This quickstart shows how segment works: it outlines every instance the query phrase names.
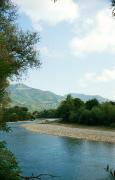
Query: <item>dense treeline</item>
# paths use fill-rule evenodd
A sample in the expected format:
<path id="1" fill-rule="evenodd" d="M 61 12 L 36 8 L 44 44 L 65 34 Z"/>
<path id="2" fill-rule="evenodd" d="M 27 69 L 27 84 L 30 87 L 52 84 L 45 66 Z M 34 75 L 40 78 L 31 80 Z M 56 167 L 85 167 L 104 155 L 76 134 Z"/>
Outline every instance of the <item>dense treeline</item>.
<path id="1" fill-rule="evenodd" d="M 11 109 L 5 109 L 9 101 L 9 98 L 6 89 L 9 83 L 8 79 L 15 77 L 21 78 L 19 77 L 30 68 L 35 67 L 39 67 L 40 63 L 38 58 L 38 54 L 36 50 L 35 45 L 39 41 L 39 37 L 37 33 L 24 32 L 20 29 L 16 23 L 17 13 L 17 9 L 15 5 L 9 0 L 0 0 L 0 129 L 4 130 L 6 126 L 5 120 L 8 119 L 8 113 L 9 115 L 9 120 L 16 119 L 18 120 L 20 114 L 24 120 L 27 114 L 27 110 L 23 110 Z M 68 101 L 64 101 L 56 111 L 58 117 L 62 117 L 64 120 L 76 122 L 78 121 L 80 123 L 84 117 L 92 122 L 91 116 L 93 109 L 97 107 L 97 114 L 101 115 L 96 117 L 100 117 L 100 123 L 103 118 L 103 122 L 110 125 L 114 123 L 114 115 L 115 113 L 114 104 L 108 103 L 109 104 L 98 105 L 88 110 L 83 104 L 80 108 L 76 109 L 76 106 L 68 106 Z M 19 168 L 15 158 L 10 151 L 6 148 L 2 142 L 0 142 L 0 180 L 16 180 L 20 179 L 19 176 Z M 112 0 L 112 5 L 115 6 L 114 0 Z M 88 123 L 86 119 L 84 123 Z M 84 112 L 85 116 L 81 113 Z M 82 114 L 82 115 L 81 118 L 79 114 Z M 71 103 L 73 104 L 71 99 Z M 95 122 L 94 120 L 93 118 L 93 122 Z M 114 10 L 113 13 L 114 16 Z M 79 120 L 80 117 L 80 121 Z"/>
<path id="2" fill-rule="evenodd" d="M 34 118 L 34 117 L 32 113 L 28 111 L 28 108 L 24 107 L 15 106 L 13 107 L 4 109 L 4 120 L 7 122 L 21 121 L 28 120 L 33 120 Z"/>
<path id="3" fill-rule="evenodd" d="M 62 102 L 60 106 L 59 106 L 57 110 L 58 112 L 58 116 L 63 118 L 63 120 L 67 122 L 71 122 L 88 125 L 100 125 L 111 126 L 115 126 L 115 103 L 113 102 L 105 102 L 100 104 L 96 99 L 94 99 L 90 100 L 85 103 L 79 99 L 75 98 L 74 100 L 70 95 L 68 95 L 65 101 Z"/>
<path id="4" fill-rule="evenodd" d="M 67 100 L 64 100 L 56 110 L 46 110 L 39 113 L 36 112 L 37 117 L 52 118 L 62 118 L 62 120 L 68 123 L 75 123 L 87 125 L 95 125 L 102 126 L 100 125 L 109 126 L 115 127 L 115 103 L 113 102 L 109 102 L 99 103 L 97 99 L 93 99 L 86 102 L 84 102 L 81 100 L 77 98 L 72 98 L 71 95 L 68 95 L 66 99 Z"/>
<path id="5" fill-rule="evenodd" d="M 39 112 L 37 111 L 33 112 L 33 115 L 35 119 L 40 118 L 58 118 L 57 109 L 51 109 L 47 110 L 44 110 Z"/>
<path id="6" fill-rule="evenodd" d="M 4 111 L 3 115 L 4 113 L 3 117 L 6 123 L 7 122 L 13 122 L 20 121 L 33 120 L 39 118 L 56 118 L 58 117 L 57 110 L 58 109 L 53 109 L 45 110 L 38 112 L 39 111 L 30 112 L 28 108 L 27 107 L 13 106 L 15 107 L 4 108 L 3 113 Z"/>

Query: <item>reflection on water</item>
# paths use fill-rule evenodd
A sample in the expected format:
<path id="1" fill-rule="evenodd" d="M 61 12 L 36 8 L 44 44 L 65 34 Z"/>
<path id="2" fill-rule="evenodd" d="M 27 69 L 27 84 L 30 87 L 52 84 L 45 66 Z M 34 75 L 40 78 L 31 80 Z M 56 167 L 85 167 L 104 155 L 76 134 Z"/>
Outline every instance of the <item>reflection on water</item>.
<path id="1" fill-rule="evenodd" d="M 70 138 L 66 138 L 54 136 L 46 135 L 41 135 L 37 133 L 33 133 L 26 130 L 20 127 L 15 123 L 11 124 L 13 131 L 8 134 L 4 133 L 0 134 L 0 139 L 6 140 L 10 149 L 16 156 L 23 171 L 24 175 L 30 175 L 34 172 L 35 174 L 44 173 L 48 173 L 59 176 L 55 179 L 62 180 L 104 180 L 113 179 L 104 171 L 104 167 L 109 163 L 113 167 L 115 167 L 115 145 L 108 143 L 99 142 L 83 141 Z M 44 178 L 44 180 L 50 179 L 48 178 Z"/>

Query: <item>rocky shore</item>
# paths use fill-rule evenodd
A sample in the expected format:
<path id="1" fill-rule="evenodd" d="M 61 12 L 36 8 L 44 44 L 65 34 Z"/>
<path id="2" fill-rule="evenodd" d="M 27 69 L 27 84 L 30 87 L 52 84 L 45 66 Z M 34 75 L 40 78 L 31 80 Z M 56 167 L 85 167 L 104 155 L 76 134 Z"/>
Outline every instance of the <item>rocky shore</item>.
<path id="1" fill-rule="evenodd" d="M 34 124 L 21 124 L 20 126 L 30 131 L 35 132 L 42 134 L 46 134 L 58 136 L 67 137 L 75 138 L 80 139 L 86 140 L 97 141 L 108 142 L 115 143 L 115 131 L 99 129 L 84 128 L 80 127 L 70 127 L 65 125 L 57 124 L 40 124 L 36 123 Z"/>

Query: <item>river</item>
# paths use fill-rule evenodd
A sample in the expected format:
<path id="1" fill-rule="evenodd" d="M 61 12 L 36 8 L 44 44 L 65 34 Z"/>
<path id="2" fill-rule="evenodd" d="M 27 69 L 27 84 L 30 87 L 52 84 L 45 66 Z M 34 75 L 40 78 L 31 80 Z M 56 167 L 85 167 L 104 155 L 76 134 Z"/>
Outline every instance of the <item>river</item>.
<path id="1" fill-rule="evenodd" d="M 19 123 L 11 123 L 10 125 L 13 130 L 9 133 L 0 133 L 0 140 L 5 140 L 9 149 L 14 153 L 18 161 L 24 175 L 31 175 L 33 172 L 35 176 L 36 175 L 42 173 L 49 173 L 53 175 L 58 176 L 55 180 L 109 180 L 113 179 L 104 169 L 108 163 L 111 167 L 115 168 L 115 144 L 100 142 L 87 141 L 79 140 L 74 139 L 42 134 L 32 132 L 28 131 L 23 128 L 19 126 Z M 45 178 L 42 180 L 48 180 L 51 178 Z"/>

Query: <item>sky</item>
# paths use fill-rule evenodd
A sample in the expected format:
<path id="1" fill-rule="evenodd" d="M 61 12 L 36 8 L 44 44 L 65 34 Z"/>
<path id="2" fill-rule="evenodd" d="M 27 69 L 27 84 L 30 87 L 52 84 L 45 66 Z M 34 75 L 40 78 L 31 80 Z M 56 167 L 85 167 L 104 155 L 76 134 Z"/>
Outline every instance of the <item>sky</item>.
<path id="1" fill-rule="evenodd" d="M 115 100 L 115 20 L 112 16 L 112 10 L 110 0 L 59 0 L 55 3 L 51 0 L 11 0 L 19 6 L 19 16 L 17 21 L 19 25 L 24 31 L 26 30 L 37 31 L 40 36 L 40 41 L 37 45 L 37 48 L 40 52 L 39 58 L 42 64 L 40 69 L 35 70 L 33 69 L 28 71 L 28 74 L 19 82 L 25 84 L 31 87 L 43 90 L 47 90 L 62 95 L 70 93 L 81 93 L 93 95 L 98 95 Z"/>

